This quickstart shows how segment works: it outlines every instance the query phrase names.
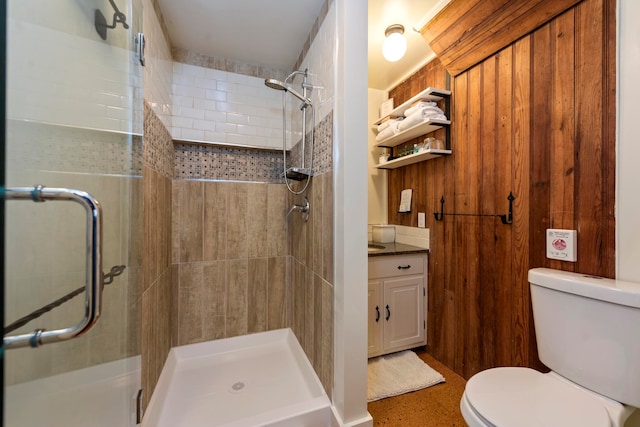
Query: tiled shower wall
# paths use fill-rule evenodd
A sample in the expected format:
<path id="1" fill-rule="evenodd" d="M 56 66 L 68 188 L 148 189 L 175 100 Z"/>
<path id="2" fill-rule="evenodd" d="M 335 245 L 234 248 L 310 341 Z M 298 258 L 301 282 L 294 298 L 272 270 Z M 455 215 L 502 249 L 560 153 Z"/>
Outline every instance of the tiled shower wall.
<path id="1" fill-rule="evenodd" d="M 173 247 L 172 254 L 177 295 L 174 295 L 176 324 L 175 345 L 179 345 L 291 326 L 329 394 L 332 386 L 333 316 L 333 295 L 332 188 L 331 155 L 318 155 L 318 171 L 305 193 L 294 198 L 280 181 L 263 183 L 262 170 L 247 178 L 249 182 L 233 182 L 226 178 L 212 179 L 201 175 L 203 164 L 213 164 L 221 147 L 176 145 L 176 178 L 173 184 Z M 316 151 L 331 154 L 332 139 L 332 117 L 331 113 L 316 128 Z M 311 209 L 308 223 L 296 212 L 286 215 L 293 203 L 302 203 L 304 195 L 309 198 Z M 235 151 L 231 162 L 242 162 L 243 151 Z M 256 154 L 256 150 L 248 150 L 244 160 Z M 280 163 L 275 170 L 275 177 L 282 171 Z M 198 155 L 188 155 L 190 149 Z"/>
<path id="2" fill-rule="evenodd" d="M 142 240 L 142 266 L 143 274 L 141 300 L 142 308 L 141 330 L 142 382 L 146 406 L 152 394 L 172 344 L 172 333 L 175 319 L 172 315 L 172 298 L 173 292 L 171 262 L 171 222 L 173 162 L 173 145 L 171 137 L 160 119 L 146 102 L 144 108 L 144 122 L 145 136 L 143 158 L 143 171 L 142 188 L 138 194 L 142 202 L 143 235 Z"/>
<path id="3" fill-rule="evenodd" d="M 215 182 L 211 181 L 175 180 L 173 187 L 173 260 L 178 282 L 177 315 L 177 339 L 176 344 L 180 345 L 286 327 L 291 317 L 291 303 L 287 277 L 289 268 L 285 213 L 286 189 L 279 184 Z"/>
<path id="4" fill-rule="evenodd" d="M 259 150 L 240 147 L 184 144 L 174 140 L 175 169 L 171 196 L 166 191 L 167 181 L 163 171 L 145 162 L 145 236 L 145 262 L 148 270 L 143 299 L 143 385 L 147 402 L 151 395 L 166 356 L 168 339 L 173 345 L 290 326 L 294 329 L 329 394 L 332 387 L 333 290 L 332 285 L 332 173 L 332 99 L 324 96 L 316 114 L 317 151 L 314 169 L 316 174 L 307 192 L 313 206 L 309 223 L 294 225 L 300 214 L 285 215 L 293 202 L 281 181 L 282 155 L 281 151 Z M 157 52 L 150 50 L 153 67 L 147 67 L 145 73 L 145 93 L 154 112 L 164 122 L 164 130 L 155 116 L 150 128 L 159 130 L 153 137 L 145 128 L 145 145 L 166 147 L 167 129 L 173 130 L 174 104 L 165 93 L 173 77 L 168 76 L 166 40 L 162 36 L 162 17 L 156 7 L 145 7 L 145 31 L 150 30 Z M 259 78 L 257 87 L 269 97 L 280 100 L 282 95 L 265 87 L 260 79 L 274 77 L 282 80 L 286 74 L 216 58 L 204 58 L 199 55 L 173 50 L 173 62 Z M 305 44 L 301 59 L 314 49 L 313 39 L 321 38 L 329 50 L 332 44 L 326 33 L 334 30 L 323 22 L 328 13 L 328 1 Z M 166 253 L 158 248 L 165 248 L 167 230 L 172 230 L 171 249 L 172 273 L 171 292 L 167 292 Z M 209 121 L 217 120 L 206 109 L 211 103 L 198 104 Z M 281 121 L 281 109 L 279 101 L 271 113 Z M 242 141 L 217 139 L 213 141 L 244 145 Z M 259 115 L 247 112 L 247 121 L 255 121 Z M 171 224 L 167 224 L 167 201 L 171 209 Z M 192 130 L 201 112 L 186 110 L 195 115 Z M 333 57 L 331 49 L 317 61 L 326 62 L 321 58 Z M 293 233 L 293 229 L 305 234 L 304 241 Z M 254 145 L 252 135 L 247 135 L 246 145 Z M 274 148 L 280 148 L 281 133 L 277 131 L 278 144 Z M 325 93 L 333 93 L 332 85 L 327 85 Z M 233 129 L 227 127 L 224 133 L 232 134 Z M 321 251 L 321 258 L 312 258 Z"/>
<path id="5" fill-rule="evenodd" d="M 276 149 L 282 148 L 282 106 L 283 92 L 265 87 L 264 78 L 256 77 L 190 64 L 174 62 L 173 85 L 173 124 L 172 135 L 175 140 L 219 143 Z M 280 72 L 273 78 L 279 78 Z"/>

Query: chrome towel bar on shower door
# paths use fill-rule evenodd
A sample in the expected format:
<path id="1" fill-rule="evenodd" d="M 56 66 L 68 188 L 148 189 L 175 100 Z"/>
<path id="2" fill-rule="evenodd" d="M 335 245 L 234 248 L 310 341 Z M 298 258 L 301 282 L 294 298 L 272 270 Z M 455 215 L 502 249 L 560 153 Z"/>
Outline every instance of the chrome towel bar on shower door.
<path id="1" fill-rule="evenodd" d="M 102 213 L 100 203 L 89 194 L 80 190 L 61 188 L 47 188 L 39 185 L 34 187 L 1 188 L 0 197 L 9 200 L 30 200 L 34 202 L 57 201 L 70 201 L 78 203 L 85 208 L 86 216 L 86 270 L 85 293 L 85 313 L 83 319 L 77 324 L 73 326 L 49 331 L 43 328 L 37 329 L 31 333 L 4 337 L 3 344 L 5 349 L 25 347 L 37 347 L 44 344 L 68 340 L 88 332 L 96 323 L 100 315 L 101 305 L 102 282 L 101 278 L 102 272 L 101 265 L 102 249 Z"/>

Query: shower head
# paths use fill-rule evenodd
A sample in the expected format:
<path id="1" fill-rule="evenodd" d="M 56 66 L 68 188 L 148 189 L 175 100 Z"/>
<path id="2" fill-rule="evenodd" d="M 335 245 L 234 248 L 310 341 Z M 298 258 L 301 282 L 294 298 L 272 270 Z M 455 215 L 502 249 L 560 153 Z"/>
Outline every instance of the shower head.
<path id="1" fill-rule="evenodd" d="M 265 85 L 273 89 L 286 91 L 290 93 L 300 100 L 305 104 L 305 107 L 313 104 L 310 99 L 303 96 L 293 89 L 287 86 L 282 82 L 278 80 L 274 79 L 265 79 Z"/>

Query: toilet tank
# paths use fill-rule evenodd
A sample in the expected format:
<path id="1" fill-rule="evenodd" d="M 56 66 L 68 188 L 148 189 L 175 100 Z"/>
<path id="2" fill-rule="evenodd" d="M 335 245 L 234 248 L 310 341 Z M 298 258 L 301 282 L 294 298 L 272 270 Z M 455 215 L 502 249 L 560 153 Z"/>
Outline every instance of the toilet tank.
<path id="1" fill-rule="evenodd" d="M 550 369 L 573 382 L 616 401 L 640 408 L 640 284 L 596 277 L 582 274 L 542 268 L 529 270 L 529 279 L 539 359 Z"/>

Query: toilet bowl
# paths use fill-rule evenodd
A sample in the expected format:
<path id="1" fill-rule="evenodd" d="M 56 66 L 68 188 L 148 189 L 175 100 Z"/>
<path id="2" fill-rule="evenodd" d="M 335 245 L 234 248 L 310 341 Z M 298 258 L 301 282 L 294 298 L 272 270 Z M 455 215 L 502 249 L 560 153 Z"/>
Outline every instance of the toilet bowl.
<path id="1" fill-rule="evenodd" d="M 634 408 L 623 405 L 575 385 L 553 372 L 544 374 L 529 368 L 504 367 L 485 370 L 474 376 L 468 382 L 460 404 L 461 412 L 470 427 L 500 427 L 513 426 L 522 427 L 535 426 L 582 427 L 625 426 L 624 421 L 634 412 Z"/>
<path id="2" fill-rule="evenodd" d="M 503 367 L 489 369 L 472 376 L 467 383 L 460 405 L 463 417 L 470 427 L 525 427 L 529 426 L 594 427 L 640 427 L 640 373 L 640 296 L 640 284 L 631 283 L 548 269 L 534 269 L 529 272 L 534 319 L 540 360 L 553 371 L 546 374 L 529 368 Z"/>

